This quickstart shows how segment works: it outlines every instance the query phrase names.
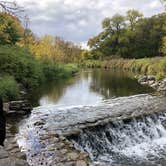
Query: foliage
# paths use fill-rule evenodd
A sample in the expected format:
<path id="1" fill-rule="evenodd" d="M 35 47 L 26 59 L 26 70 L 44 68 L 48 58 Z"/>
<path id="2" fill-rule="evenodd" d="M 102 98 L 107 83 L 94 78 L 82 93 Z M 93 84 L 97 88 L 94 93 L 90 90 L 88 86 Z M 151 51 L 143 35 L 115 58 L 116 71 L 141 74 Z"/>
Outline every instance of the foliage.
<path id="1" fill-rule="evenodd" d="M 165 13 L 160 14 L 153 16 L 149 18 L 143 18 L 143 15 L 136 10 L 128 10 L 125 17 L 117 14 L 110 18 L 105 18 L 102 23 L 103 28 L 103 32 L 93 38 L 89 39 L 88 44 L 91 49 L 90 52 L 85 54 L 85 57 L 94 57 L 94 59 L 102 59 L 107 57 L 118 58 L 116 57 L 129 58 L 139 58 L 159 56 L 163 56 L 165 54 L 165 36 L 166 32 L 165 28 L 166 22 L 166 17 Z"/>
<path id="2" fill-rule="evenodd" d="M 10 44 L 14 44 L 20 40 L 23 35 L 23 27 L 22 27 L 20 22 L 18 18 L 6 13 L 0 13 L 0 43 L 1 45 Z"/>
<path id="3" fill-rule="evenodd" d="M 44 74 L 46 80 L 51 80 L 55 79 L 64 78 L 71 76 L 78 71 L 78 69 L 76 65 L 72 64 L 58 64 L 53 62 L 48 59 L 42 59 L 41 62 L 43 70 L 43 74 Z"/>
<path id="4" fill-rule="evenodd" d="M 2 97 L 6 100 L 11 100 L 17 98 L 19 95 L 19 88 L 17 83 L 14 78 L 15 77 L 9 76 L 3 76 L 5 77 L 1 77 L 0 80 L 0 97 Z"/>
<path id="5" fill-rule="evenodd" d="M 59 37 L 55 37 L 48 35 L 46 35 L 42 37 L 39 39 L 35 39 L 35 38 L 32 32 L 29 31 L 29 35 L 27 32 L 27 35 L 24 40 L 19 43 L 20 46 L 28 48 L 31 52 L 34 55 L 40 59 L 43 58 L 47 58 L 55 62 L 65 62 L 63 63 L 70 62 L 74 62 L 79 60 L 81 53 L 81 48 L 73 43 L 68 41 L 66 41 Z"/>
<path id="6" fill-rule="evenodd" d="M 125 71 L 130 71 L 143 74 L 152 74 L 157 75 L 157 78 L 160 79 L 165 77 L 166 75 L 166 57 L 154 57 L 156 58 L 152 58 L 134 59 L 113 59 L 101 61 L 99 60 L 88 60 L 81 63 L 80 64 L 81 67 L 98 68 L 103 68 L 115 70 L 117 69 L 121 69 Z"/>
<path id="7" fill-rule="evenodd" d="M 26 50 L 15 46 L 1 46 L 0 49 L 0 72 L 3 74 L 13 75 L 17 81 L 23 84 L 25 86 L 23 87 L 29 88 L 35 86 L 37 86 L 42 79 L 43 78 L 42 69 L 39 62 Z"/>

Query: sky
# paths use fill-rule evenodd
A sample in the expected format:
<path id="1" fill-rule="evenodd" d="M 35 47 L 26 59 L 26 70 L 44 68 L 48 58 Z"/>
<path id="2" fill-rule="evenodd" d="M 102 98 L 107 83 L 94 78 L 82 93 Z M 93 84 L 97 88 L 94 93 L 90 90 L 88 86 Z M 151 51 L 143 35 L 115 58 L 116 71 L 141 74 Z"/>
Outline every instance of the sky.
<path id="1" fill-rule="evenodd" d="M 30 19 L 30 27 L 33 32 L 39 36 L 43 35 L 48 34 L 56 36 L 60 36 L 67 40 L 75 42 L 84 45 L 88 39 L 97 34 L 101 31 L 101 21 L 106 17 L 110 17 L 117 13 L 124 14 L 127 10 L 132 9 L 136 9 L 143 13 L 144 15 L 148 17 L 164 11 L 164 7 L 160 2 L 160 0 L 16 0 L 17 3 L 25 8 L 28 15 Z"/>

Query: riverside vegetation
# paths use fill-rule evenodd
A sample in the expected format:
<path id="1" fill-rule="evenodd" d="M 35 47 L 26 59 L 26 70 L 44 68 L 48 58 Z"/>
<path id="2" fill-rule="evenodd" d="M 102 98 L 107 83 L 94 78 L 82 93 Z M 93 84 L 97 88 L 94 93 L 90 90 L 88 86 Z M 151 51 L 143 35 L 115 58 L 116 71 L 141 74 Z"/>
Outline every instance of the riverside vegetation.
<path id="1" fill-rule="evenodd" d="M 157 79 L 163 79 L 166 75 L 166 27 L 166 16 L 165 12 L 148 18 L 143 17 L 143 14 L 136 10 L 128 10 L 125 16 L 117 14 L 110 18 L 108 17 L 104 19 L 102 23 L 103 31 L 99 34 L 89 39 L 88 44 L 91 50 L 87 51 L 85 50 L 82 55 L 85 60 L 79 65 L 89 67 L 101 67 L 111 69 L 121 69 L 126 71 L 128 70 L 143 74 L 152 74 L 157 75 Z"/>
<path id="2" fill-rule="evenodd" d="M 46 36 L 40 39 L 37 39 L 30 30 L 23 27 L 21 23 L 17 17 L 5 12 L 0 13 L 0 95 L 6 100 L 11 100 L 19 98 L 19 91 L 23 88 L 27 90 L 32 89 L 38 86 L 44 82 L 53 79 L 57 79 L 69 77 L 73 75 L 78 70 L 76 65 L 69 63 L 73 62 L 73 59 L 77 59 L 76 54 L 77 56 L 81 53 L 81 48 L 77 46 L 70 42 L 67 42 L 60 38 L 56 37 Z"/>
<path id="3" fill-rule="evenodd" d="M 23 25 L 18 17 L 8 12 L 0 12 L 0 71 L 0 95 L 10 100 L 18 97 L 19 88 L 22 87 L 26 89 L 31 89 L 48 80 L 63 78 L 70 76 L 78 70 L 77 65 L 73 65 L 79 63 L 81 67 L 101 67 L 113 69 L 122 69 L 126 71 L 128 70 L 145 74 L 153 74 L 157 75 L 157 79 L 162 79 L 166 73 L 166 57 L 165 59 L 166 51 L 165 52 L 166 44 L 166 15 L 163 13 L 147 18 L 143 17 L 143 14 L 136 10 L 128 10 L 125 16 L 117 14 L 110 18 L 108 17 L 102 21 L 103 31 L 98 35 L 88 40 L 89 51 L 84 51 L 78 46 L 71 42 L 65 41 L 61 37 L 46 35 L 40 38 L 36 37 L 32 31 L 27 26 L 27 22 L 23 27 Z"/>
<path id="4" fill-rule="evenodd" d="M 154 58 L 133 59 L 121 59 L 103 60 L 104 61 L 96 60 L 88 60 L 81 63 L 79 64 L 83 67 L 96 68 L 102 68 L 114 70 L 118 70 L 129 71 L 133 72 L 137 74 L 156 75 L 157 80 L 159 80 L 165 77 L 166 75 L 166 57 L 156 57 Z"/>

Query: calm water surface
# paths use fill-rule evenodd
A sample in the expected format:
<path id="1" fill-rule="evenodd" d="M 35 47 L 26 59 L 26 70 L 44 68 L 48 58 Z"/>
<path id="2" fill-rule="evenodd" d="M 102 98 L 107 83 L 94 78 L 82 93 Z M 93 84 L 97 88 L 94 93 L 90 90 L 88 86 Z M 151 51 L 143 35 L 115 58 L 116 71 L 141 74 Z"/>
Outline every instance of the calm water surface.
<path id="1" fill-rule="evenodd" d="M 134 75 L 120 71 L 112 71 L 97 69 L 99 70 L 93 70 L 81 71 L 78 75 L 73 78 L 68 80 L 54 81 L 49 82 L 46 84 L 37 89 L 30 97 L 31 100 L 34 106 L 43 105 L 52 105 L 62 106 L 81 105 L 85 105 L 94 104 L 101 101 L 101 100 L 123 96 L 127 96 L 145 93 L 151 93 L 152 89 L 146 86 L 141 86 L 143 85 L 138 84 L 136 79 L 134 79 Z"/>

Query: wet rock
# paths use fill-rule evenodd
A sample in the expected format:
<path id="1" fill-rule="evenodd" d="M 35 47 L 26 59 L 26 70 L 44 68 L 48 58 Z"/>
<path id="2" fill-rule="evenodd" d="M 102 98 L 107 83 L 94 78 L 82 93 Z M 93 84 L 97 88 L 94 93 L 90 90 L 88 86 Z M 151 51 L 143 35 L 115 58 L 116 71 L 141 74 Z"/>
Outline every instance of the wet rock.
<path id="1" fill-rule="evenodd" d="M 45 122 L 39 121 L 35 123 L 34 122 L 34 126 L 40 126 L 45 125 Z"/>
<path id="2" fill-rule="evenodd" d="M 147 80 L 147 76 L 140 76 L 138 80 L 139 83 L 146 82 Z"/>

